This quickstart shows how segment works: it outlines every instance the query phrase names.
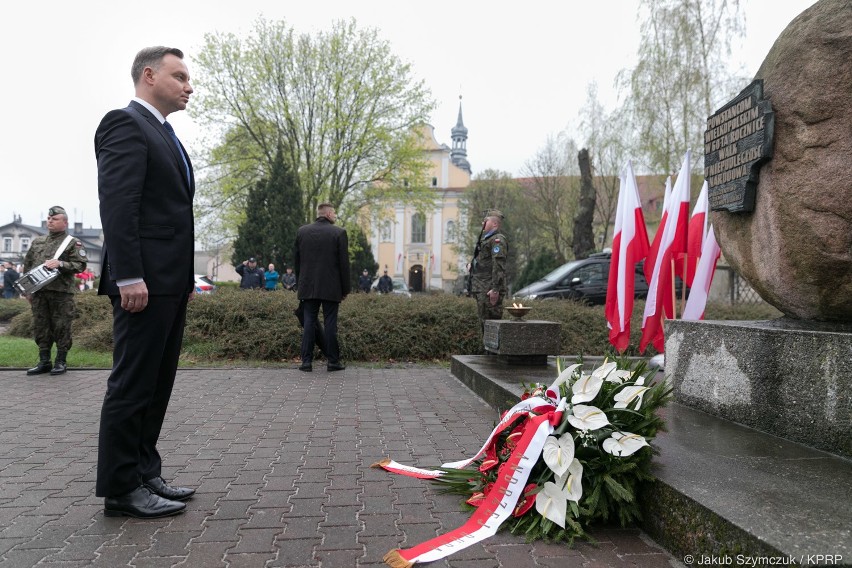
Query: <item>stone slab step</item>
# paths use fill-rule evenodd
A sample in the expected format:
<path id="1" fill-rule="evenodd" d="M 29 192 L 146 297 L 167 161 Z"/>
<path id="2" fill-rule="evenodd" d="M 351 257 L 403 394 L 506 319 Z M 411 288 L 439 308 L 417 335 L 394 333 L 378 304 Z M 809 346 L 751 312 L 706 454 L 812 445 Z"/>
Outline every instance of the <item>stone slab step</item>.
<path id="1" fill-rule="evenodd" d="M 797 565 L 852 565 L 852 461 L 731 422 L 673 402 L 663 410 L 669 431 L 660 434 L 654 444 L 659 450 L 653 465 L 658 482 L 648 486 L 641 496 L 645 518 L 642 528 L 677 557 L 693 556 L 697 564 L 703 554 L 708 560 L 726 555 L 745 558 L 792 559 Z M 546 367 L 510 367 L 496 363 L 487 356 L 453 356 L 451 372 L 496 409 L 503 410 L 514 404 L 522 391 L 521 382 L 551 382 L 557 374 L 553 363 Z"/>

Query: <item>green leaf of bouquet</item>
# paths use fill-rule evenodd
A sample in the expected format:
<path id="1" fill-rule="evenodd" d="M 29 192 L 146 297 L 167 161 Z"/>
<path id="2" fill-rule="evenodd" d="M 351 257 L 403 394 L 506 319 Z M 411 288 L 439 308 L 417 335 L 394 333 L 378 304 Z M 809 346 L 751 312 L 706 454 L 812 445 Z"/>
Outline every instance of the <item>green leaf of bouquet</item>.
<path id="1" fill-rule="evenodd" d="M 613 478 L 609 475 L 605 475 L 603 478 L 608 490 L 617 500 L 631 503 L 635 500 L 632 492 L 627 489 Z"/>

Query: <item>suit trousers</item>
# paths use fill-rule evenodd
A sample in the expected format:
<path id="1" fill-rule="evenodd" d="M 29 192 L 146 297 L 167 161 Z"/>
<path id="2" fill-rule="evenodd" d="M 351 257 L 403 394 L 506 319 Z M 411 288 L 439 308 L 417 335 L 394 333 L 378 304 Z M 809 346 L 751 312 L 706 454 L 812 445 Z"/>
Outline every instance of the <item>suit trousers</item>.
<path id="1" fill-rule="evenodd" d="M 121 308 L 119 296 L 110 296 L 113 307 L 113 333 L 114 337 L 113 368 L 108 380 L 100 421 L 96 494 L 100 497 L 117 496 L 133 490 L 144 481 L 161 475 L 161 458 L 156 448 L 174 383 L 185 324 L 188 293 L 177 296 L 149 296 L 149 303 L 143 312 L 131 313 Z"/>
<path id="2" fill-rule="evenodd" d="M 322 307 L 325 345 L 323 350 L 329 364 L 339 364 L 339 345 L 337 335 L 339 302 L 324 300 L 307 299 L 303 301 L 304 307 L 304 326 L 301 347 L 302 364 L 311 364 L 313 356 L 316 328 L 318 324 L 318 316 L 320 307 Z"/>

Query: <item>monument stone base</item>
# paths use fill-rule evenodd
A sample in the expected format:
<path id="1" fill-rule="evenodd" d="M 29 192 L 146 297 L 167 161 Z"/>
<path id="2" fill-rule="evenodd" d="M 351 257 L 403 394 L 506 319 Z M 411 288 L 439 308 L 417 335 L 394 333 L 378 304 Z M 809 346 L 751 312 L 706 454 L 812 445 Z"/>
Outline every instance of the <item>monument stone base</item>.
<path id="1" fill-rule="evenodd" d="M 548 354 L 556 354 L 560 352 L 561 336 L 561 324 L 554 322 L 532 320 L 528 321 L 516 320 L 485 320 L 483 341 L 486 352 L 496 355 L 499 361 L 509 365 L 546 366 Z"/>
<path id="2" fill-rule="evenodd" d="M 827 324 L 782 318 L 770 321 L 666 321 L 666 374 L 673 386 L 675 399 L 681 403 L 725 419 L 847 458 L 852 457 L 852 438 L 849 433 L 852 422 L 852 327 L 847 324 Z"/>

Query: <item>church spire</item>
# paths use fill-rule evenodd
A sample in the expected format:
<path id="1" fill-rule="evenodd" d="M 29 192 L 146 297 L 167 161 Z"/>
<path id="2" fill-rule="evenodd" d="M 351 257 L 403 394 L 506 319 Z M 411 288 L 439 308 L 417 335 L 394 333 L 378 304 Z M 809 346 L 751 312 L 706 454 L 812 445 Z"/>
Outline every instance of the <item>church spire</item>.
<path id="1" fill-rule="evenodd" d="M 452 149 L 450 155 L 451 160 L 455 165 L 471 174 L 471 168 L 466 156 L 467 156 L 466 145 L 468 129 L 463 124 L 461 100 L 463 96 L 459 95 L 459 109 L 457 123 L 452 129 Z"/>

